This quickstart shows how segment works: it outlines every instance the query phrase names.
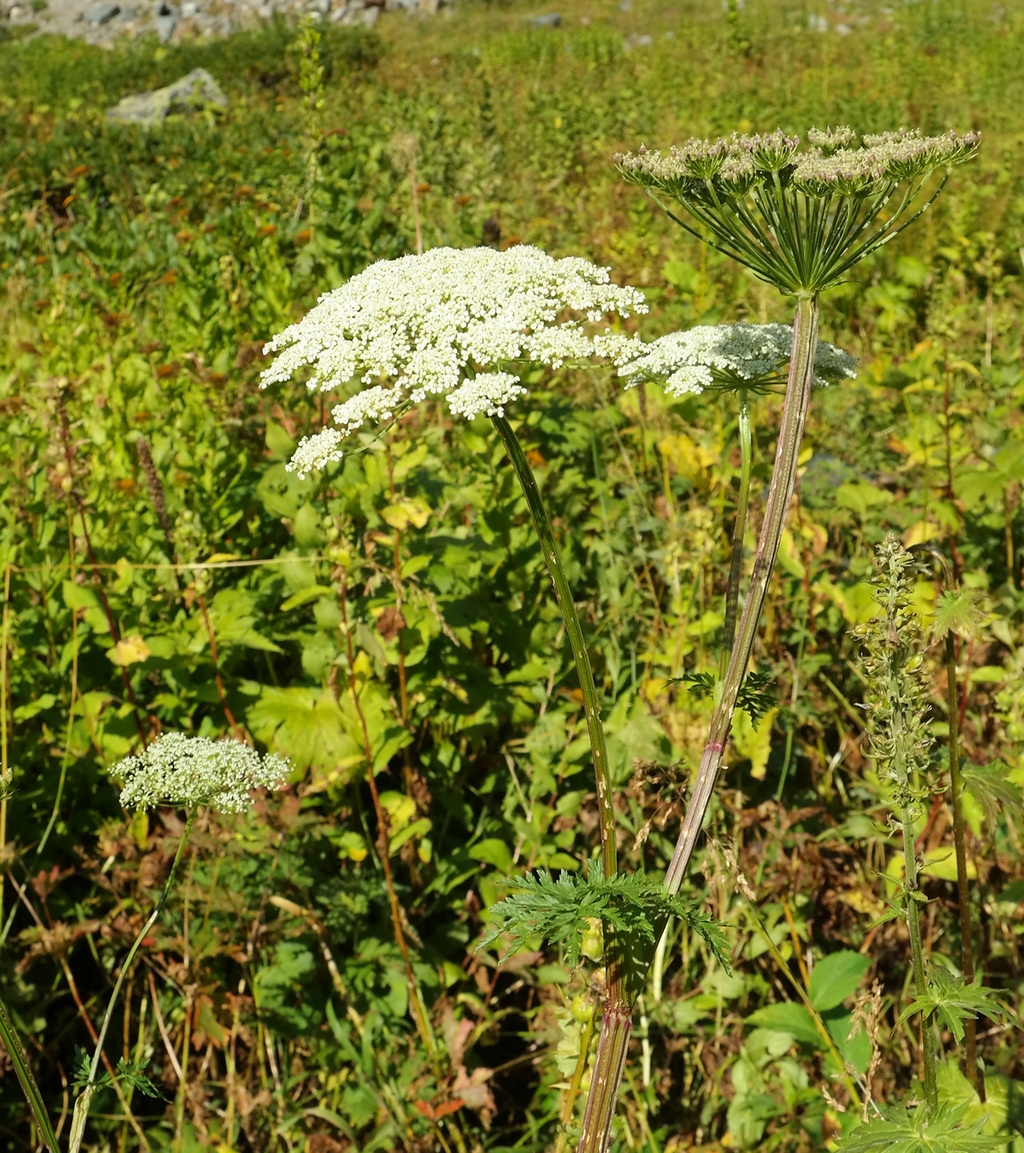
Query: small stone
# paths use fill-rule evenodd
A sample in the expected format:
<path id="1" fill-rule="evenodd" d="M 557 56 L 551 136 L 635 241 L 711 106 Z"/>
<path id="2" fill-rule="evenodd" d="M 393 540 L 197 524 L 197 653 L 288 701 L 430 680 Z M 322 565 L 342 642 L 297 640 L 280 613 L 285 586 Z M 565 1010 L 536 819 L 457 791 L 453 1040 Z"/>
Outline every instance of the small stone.
<path id="1" fill-rule="evenodd" d="M 264 3 L 257 8 L 257 15 L 264 20 L 271 20 L 274 15 L 274 5 L 269 3 Z"/>
<path id="2" fill-rule="evenodd" d="M 531 25 L 539 28 L 543 27 L 554 28 L 560 27 L 562 22 L 562 18 L 560 13 L 547 13 L 528 18 Z"/>
<path id="3" fill-rule="evenodd" d="M 311 13 L 317 14 L 321 16 L 327 16 L 331 13 L 332 5 L 331 0 L 309 0 L 308 9 Z"/>
<path id="4" fill-rule="evenodd" d="M 8 19 L 12 22 L 15 22 L 25 18 L 28 10 L 18 5 L 13 5 L 9 10 L 7 14 Z"/>
<path id="5" fill-rule="evenodd" d="M 633 34 L 626 38 L 623 44 L 623 51 L 628 52 L 638 48 L 649 47 L 653 42 L 653 37 L 648 34 Z"/>
<path id="6" fill-rule="evenodd" d="M 117 16 L 121 10 L 118 4 L 111 3 L 104 3 L 96 6 L 86 11 L 83 18 L 86 22 L 97 26 L 106 24 Z"/>
<path id="7" fill-rule="evenodd" d="M 169 42 L 177 26 L 179 18 L 178 11 L 164 0 L 158 6 L 155 22 L 158 37 L 161 43 Z"/>
<path id="8" fill-rule="evenodd" d="M 169 113 L 177 111 L 200 111 L 206 108 L 224 108 L 227 104 L 227 97 L 211 75 L 202 68 L 194 70 L 174 83 L 161 89 L 126 97 L 115 106 L 107 110 L 107 121 L 151 126 L 161 123 Z"/>
<path id="9" fill-rule="evenodd" d="M 357 15 L 358 22 L 362 24 L 364 27 L 371 28 L 376 24 L 380 17 L 380 8 L 374 7 L 363 8 Z"/>
<path id="10" fill-rule="evenodd" d="M 618 6 L 618 10 L 624 14 L 632 10 L 632 0 L 621 0 Z"/>
<path id="11" fill-rule="evenodd" d="M 420 13 L 431 16 L 436 15 L 440 8 L 440 0 L 419 0 L 419 4 L 418 9 Z"/>
<path id="12" fill-rule="evenodd" d="M 198 15 L 199 11 L 199 5 L 193 0 L 184 0 L 181 6 L 181 14 L 183 18 L 192 18 Z"/>

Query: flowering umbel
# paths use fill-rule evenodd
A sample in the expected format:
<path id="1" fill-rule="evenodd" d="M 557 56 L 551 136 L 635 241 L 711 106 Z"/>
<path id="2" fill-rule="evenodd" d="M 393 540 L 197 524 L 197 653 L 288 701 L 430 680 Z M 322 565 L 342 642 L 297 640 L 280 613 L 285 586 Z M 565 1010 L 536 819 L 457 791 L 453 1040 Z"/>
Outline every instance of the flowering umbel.
<path id="1" fill-rule="evenodd" d="M 189 809 L 203 804 L 221 812 L 241 812 L 251 806 L 250 790 L 258 788 L 278 789 L 284 784 L 291 767 L 288 761 L 274 755 L 262 756 L 250 747 L 235 740 L 215 740 L 168 731 L 139 754 L 125 758 L 111 769 L 112 776 L 123 781 L 120 802 L 124 808 L 144 809 L 165 805 Z"/>
<path id="2" fill-rule="evenodd" d="M 603 356 L 619 365 L 637 352 L 638 340 L 606 329 L 596 334 L 587 328 L 611 314 L 624 317 L 647 310 L 640 290 L 610 284 L 608 271 L 579 258 L 554 259 L 533 246 L 517 246 L 502 252 L 486 248 L 431 250 L 422 255 L 378 262 L 320 300 L 307 316 L 272 340 L 264 351 L 280 353 L 261 378 L 261 386 L 286 381 L 299 369 L 312 368 L 307 387 L 327 391 L 356 383 L 366 386 L 332 409 L 335 425 L 301 441 L 288 467 L 302 475 L 340 458 L 342 439 L 368 421 L 385 422 L 431 395 L 444 395 L 454 416 L 504 416 L 505 405 L 527 393 L 519 378 L 505 369 L 520 360 L 555 368 L 568 361 Z"/>
<path id="3" fill-rule="evenodd" d="M 668 212 L 682 227 L 748 267 L 759 277 L 787 293 L 813 295 L 837 283 L 865 255 L 891 240 L 932 203 L 953 168 L 976 155 L 981 134 L 972 132 L 927 137 L 912 129 L 858 137 L 851 127 L 809 130 L 806 149 L 800 151 L 801 139 L 778 131 L 762 135 L 738 135 L 716 140 L 692 139 L 665 155 L 645 148 L 614 158 L 624 178 L 645 188 L 665 207 L 660 198 L 674 199 L 686 210 L 694 225 Z M 932 188 L 932 173 L 942 174 Z"/>
<path id="4" fill-rule="evenodd" d="M 681 332 L 673 332 L 644 346 L 642 355 L 619 368 L 619 375 L 627 378 L 627 388 L 644 380 L 661 381 L 669 395 L 677 396 L 709 390 L 762 392 L 785 383 L 784 367 L 790 359 L 793 339 L 792 327 L 778 323 L 758 325 L 742 324 L 700 326 Z M 856 376 L 856 359 L 830 343 L 818 341 L 814 366 L 814 384 L 820 387 Z"/>

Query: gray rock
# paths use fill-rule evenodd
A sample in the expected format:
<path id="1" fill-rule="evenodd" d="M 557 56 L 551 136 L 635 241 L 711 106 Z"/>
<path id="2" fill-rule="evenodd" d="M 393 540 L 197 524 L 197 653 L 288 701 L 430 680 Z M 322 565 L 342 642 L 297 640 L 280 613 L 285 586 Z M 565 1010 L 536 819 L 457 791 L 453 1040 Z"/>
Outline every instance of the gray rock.
<path id="1" fill-rule="evenodd" d="M 623 51 L 628 52 L 638 48 L 649 47 L 653 42 L 653 37 L 648 34 L 632 34 L 626 38 L 623 44 Z"/>
<path id="2" fill-rule="evenodd" d="M 332 4 L 331 0 L 309 0 L 308 6 L 308 10 L 313 13 L 326 17 L 330 14 L 332 8 Z"/>
<path id="3" fill-rule="evenodd" d="M 184 18 L 192 18 L 197 16 L 199 12 L 199 5 L 193 0 L 184 0 L 181 6 L 181 16 Z"/>
<path id="4" fill-rule="evenodd" d="M 418 9 L 420 13 L 431 16 L 436 15 L 440 8 L 441 4 L 441 0 L 419 0 Z"/>
<path id="5" fill-rule="evenodd" d="M 224 108 L 227 104 L 227 97 L 211 75 L 204 68 L 194 70 L 170 85 L 163 88 L 126 97 L 107 111 L 107 119 L 111 122 L 155 126 L 163 122 L 172 111 L 201 111 L 208 108 Z"/>
<path id="6" fill-rule="evenodd" d="M 368 28 L 372 28 L 376 24 L 380 17 L 381 9 L 375 6 L 364 8 L 357 13 L 357 22 Z"/>
<path id="7" fill-rule="evenodd" d="M 561 26 L 562 20 L 560 13 L 547 13 L 527 18 L 533 27 L 543 27 L 556 28 Z"/>
<path id="8" fill-rule="evenodd" d="M 155 20 L 155 24 L 160 42 L 165 43 L 170 40 L 177 26 L 179 18 L 178 11 L 170 4 L 162 2 L 158 8 Z"/>
<path id="9" fill-rule="evenodd" d="M 88 10 L 84 13 L 83 18 L 86 22 L 98 26 L 105 25 L 119 15 L 121 11 L 119 5 L 112 3 L 105 3 L 96 6 Z"/>

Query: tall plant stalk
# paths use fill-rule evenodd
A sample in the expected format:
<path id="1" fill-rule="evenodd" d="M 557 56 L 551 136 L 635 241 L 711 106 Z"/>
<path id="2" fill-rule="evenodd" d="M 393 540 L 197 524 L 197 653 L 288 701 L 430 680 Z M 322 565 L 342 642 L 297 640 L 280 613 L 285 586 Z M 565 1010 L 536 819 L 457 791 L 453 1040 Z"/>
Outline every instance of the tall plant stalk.
<path id="1" fill-rule="evenodd" d="M 749 585 L 723 681 L 718 687 L 707 740 L 694 785 L 693 794 L 664 881 L 669 893 L 676 893 L 683 881 L 717 781 L 739 692 L 754 646 L 758 625 L 777 556 L 788 509 L 795 486 L 798 461 L 813 380 L 819 311 L 817 294 L 798 296 L 793 329 L 793 345 L 774 467 Z"/>
<path id="2" fill-rule="evenodd" d="M 600 703 L 579 616 L 556 542 L 551 521 L 532 470 L 514 431 L 505 416 L 491 416 L 526 498 L 570 642 L 581 690 L 592 753 L 598 804 L 602 867 L 606 879 L 615 875 L 617 868 L 613 787 L 605 735 L 600 716 Z M 626 974 L 631 959 L 625 955 L 621 941 L 605 927 L 606 987 L 600 1030 L 578 1153 L 600 1153 L 607 1145 L 632 1030 L 632 1003 Z"/>
<path id="3" fill-rule="evenodd" d="M 78 1153 L 83 1138 L 90 1105 L 98 1086 L 97 1078 L 105 1040 L 121 990 L 143 941 L 157 922 L 165 906 L 174 884 L 179 866 L 196 818 L 198 810 L 194 808 L 188 815 L 172 864 L 160 895 L 147 921 L 136 937 L 123 963 L 111 994 L 98 1036 L 86 1083 L 75 1103 L 69 1137 L 68 1153 Z"/>
<path id="4" fill-rule="evenodd" d="M 752 462 L 752 434 L 749 397 L 747 389 L 740 389 L 739 394 L 738 426 L 741 457 L 741 469 L 738 496 L 733 528 L 722 647 L 720 659 L 719 679 L 724 681 L 735 637 L 740 585 L 742 575 Z"/>
<path id="5" fill-rule="evenodd" d="M 490 418 L 499 434 L 526 499 L 567 632 L 582 692 L 587 728 L 592 750 L 599 816 L 602 865 L 605 878 L 615 875 L 617 865 L 617 854 L 614 828 L 613 789 L 605 736 L 600 717 L 600 704 L 580 620 L 554 535 L 553 527 L 534 475 L 516 434 L 505 416 L 494 415 Z"/>

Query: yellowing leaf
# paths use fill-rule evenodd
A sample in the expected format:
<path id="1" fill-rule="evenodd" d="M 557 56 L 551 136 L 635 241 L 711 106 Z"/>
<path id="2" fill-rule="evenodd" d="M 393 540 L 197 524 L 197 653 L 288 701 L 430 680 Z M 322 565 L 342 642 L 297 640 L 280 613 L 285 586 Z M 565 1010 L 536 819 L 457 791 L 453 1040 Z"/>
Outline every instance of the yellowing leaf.
<path id="1" fill-rule="evenodd" d="M 107 654 L 108 658 L 116 665 L 123 667 L 146 660 L 151 654 L 151 650 L 141 636 L 133 635 L 119 640 Z"/>
<path id="2" fill-rule="evenodd" d="M 663 437 L 658 443 L 658 450 L 672 468 L 682 477 L 688 480 L 701 490 L 708 490 L 715 481 L 713 470 L 718 461 L 718 456 L 693 440 L 684 433 Z"/>
<path id="3" fill-rule="evenodd" d="M 923 520 L 917 522 L 909 527 L 902 536 L 902 542 L 906 548 L 910 549 L 916 545 L 941 537 L 943 532 L 940 526 L 930 520 Z"/>
<path id="4" fill-rule="evenodd" d="M 772 728 L 774 719 L 778 712 L 778 708 L 772 708 L 761 717 L 757 727 L 753 726 L 747 714 L 738 709 L 734 717 L 731 735 L 733 745 L 737 752 L 751 761 L 751 775 L 758 780 L 764 780 L 771 748 Z"/>
<path id="5" fill-rule="evenodd" d="M 426 502 L 417 498 L 412 498 L 399 501 L 383 509 L 381 513 L 382 518 L 392 527 L 401 531 L 407 528 L 411 524 L 418 528 L 422 528 L 427 522 L 431 511 Z"/>
<path id="6" fill-rule="evenodd" d="M 858 913 L 874 919 L 879 918 L 885 911 L 886 905 L 869 890 L 856 888 L 843 891 L 838 894 L 840 900 Z"/>

